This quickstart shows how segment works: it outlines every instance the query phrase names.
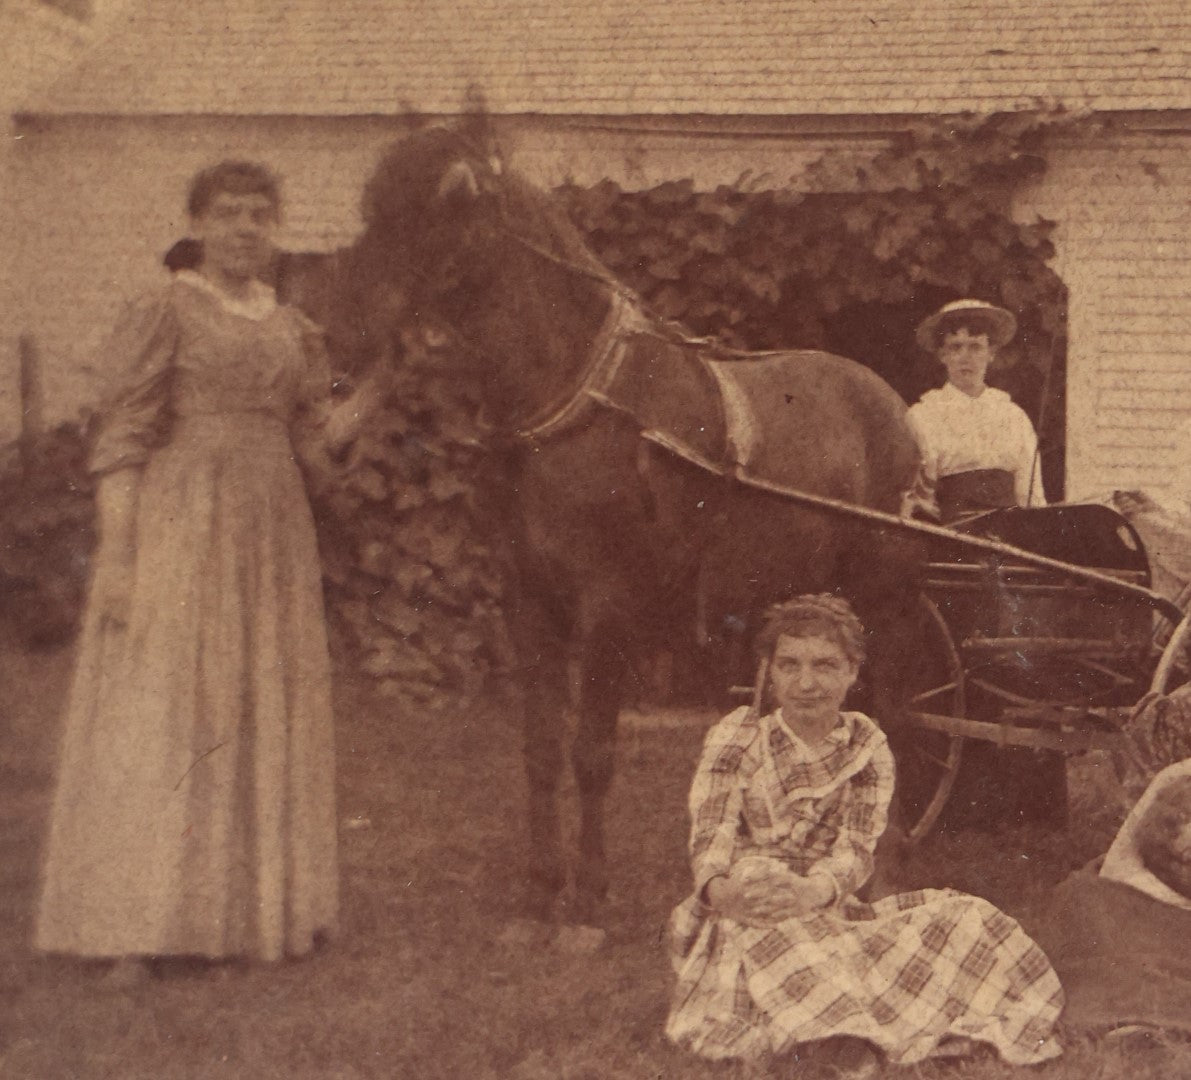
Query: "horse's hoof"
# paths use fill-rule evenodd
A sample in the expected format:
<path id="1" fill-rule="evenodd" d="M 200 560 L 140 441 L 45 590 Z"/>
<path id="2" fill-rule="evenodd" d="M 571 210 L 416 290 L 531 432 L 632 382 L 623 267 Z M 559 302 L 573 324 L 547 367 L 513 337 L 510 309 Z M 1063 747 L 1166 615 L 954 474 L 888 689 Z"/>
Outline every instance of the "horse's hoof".
<path id="1" fill-rule="evenodd" d="M 537 920 L 519 918 L 508 921 L 496 936 L 496 941 L 501 945 L 514 950 L 539 949 L 546 945 L 550 931 L 547 925 Z"/>
<path id="2" fill-rule="evenodd" d="M 130 957 L 115 960 L 99 981 L 100 986 L 104 991 L 125 992 L 136 990 L 149 982 L 151 975 L 148 965 L 142 959 Z"/>
<path id="3" fill-rule="evenodd" d="M 562 890 L 561 884 L 553 882 L 546 883 L 531 882 L 525 892 L 523 908 L 524 917 L 539 922 L 554 922 L 557 909 Z"/>
<path id="4" fill-rule="evenodd" d="M 563 952 L 574 955 L 593 955 L 605 945 L 607 938 L 607 932 L 601 928 L 587 925 L 563 925 L 558 930 L 554 939 L 555 947 Z"/>

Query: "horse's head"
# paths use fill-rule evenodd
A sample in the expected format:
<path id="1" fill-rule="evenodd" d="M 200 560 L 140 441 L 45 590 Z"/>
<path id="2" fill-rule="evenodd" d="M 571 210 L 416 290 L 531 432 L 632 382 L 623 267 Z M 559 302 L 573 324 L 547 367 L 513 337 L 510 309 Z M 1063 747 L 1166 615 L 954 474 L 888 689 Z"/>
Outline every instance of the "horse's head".
<path id="1" fill-rule="evenodd" d="M 435 312 L 453 319 L 460 305 L 468 305 L 489 282 L 498 258 L 495 227 L 499 220 L 502 185 L 498 164 L 462 134 L 442 127 L 415 132 L 387 150 L 365 188 L 362 209 L 366 227 L 358 247 L 374 277 L 398 284 L 414 310 Z"/>
<path id="2" fill-rule="evenodd" d="M 393 146 L 381 159 L 363 194 L 365 228 L 353 256 L 362 288 L 402 295 L 407 311 L 449 324 L 474 358 L 482 357 L 495 412 L 524 412 L 532 406 L 528 393 L 549 393 L 569 380 L 608 304 L 608 272 L 589 251 L 575 228 L 550 196 L 506 168 L 479 143 L 456 131 L 437 127 L 413 133 Z"/>

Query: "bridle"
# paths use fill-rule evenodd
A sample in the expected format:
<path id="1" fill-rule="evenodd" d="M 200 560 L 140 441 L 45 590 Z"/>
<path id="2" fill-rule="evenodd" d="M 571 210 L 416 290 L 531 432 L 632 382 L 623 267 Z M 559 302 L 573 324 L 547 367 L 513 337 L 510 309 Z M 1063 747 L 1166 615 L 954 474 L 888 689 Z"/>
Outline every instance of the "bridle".
<path id="1" fill-rule="evenodd" d="M 490 232 L 516 244 L 536 257 L 573 275 L 593 281 L 602 287 L 609 299 L 608 311 L 590 346 L 576 382 L 545 405 L 527 417 L 499 427 L 480 416 L 481 426 L 489 437 L 536 445 L 560 435 L 576 426 L 600 400 L 604 399 L 620 368 L 629 338 L 638 334 L 666 337 L 659 327 L 660 319 L 648 312 L 641 298 L 610 275 L 555 253 L 509 226 L 505 202 L 498 191 L 499 224 L 487 227 Z M 489 366 L 492 350 L 454 325 L 447 325 L 444 332 L 457 347 Z M 439 284 L 427 268 L 411 262 L 407 264 L 412 273 L 433 289 Z"/>

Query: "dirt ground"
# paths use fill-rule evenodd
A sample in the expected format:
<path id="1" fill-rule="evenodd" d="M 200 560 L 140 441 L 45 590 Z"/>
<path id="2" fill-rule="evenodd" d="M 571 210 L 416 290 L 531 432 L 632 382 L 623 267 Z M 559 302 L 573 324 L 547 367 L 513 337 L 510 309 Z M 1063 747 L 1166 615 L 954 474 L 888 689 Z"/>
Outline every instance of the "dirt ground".
<path id="1" fill-rule="evenodd" d="M 647 1080 L 744 1076 L 739 1066 L 699 1062 L 667 1045 L 661 1034 L 670 982 L 660 940 L 667 913 L 687 889 L 685 793 L 703 730 L 696 716 L 643 724 L 631 714 L 619 747 L 619 774 L 611 796 L 609 835 L 615 875 L 606 915 L 607 942 L 590 954 L 569 934 L 519 919 L 517 906 L 524 857 L 519 737 L 508 700 L 466 710 L 398 710 L 343 678 L 338 689 L 343 924 L 339 936 L 308 960 L 271 966 L 173 964 L 133 991 L 104 990 L 95 966 L 32 955 L 27 946 L 40 833 L 50 790 L 57 718 L 69 668 L 68 654 L 29 655 L 6 644 L 0 684 L 0 1076 L 7 1080 L 159 1080 L 176 1077 L 311 1080 Z M 1074 798 L 1081 800 L 1067 836 L 1030 831 L 944 835 L 925 847 L 906 869 L 908 884 L 950 884 L 983 894 L 1025 919 L 1036 913 L 1050 885 L 1098 851 L 1111 833 L 1114 813 L 1097 793 L 1093 763 L 1075 771 Z M 1191 1055 L 1178 1046 L 1159 1046 L 1132 1057 L 1071 1035 L 1064 1059 L 1032 1072 L 1046 1080 L 1191 1077 Z M 1016 1071 L 987 1062 L 891 1071 L 891 1075 L 993 1080 Z"/>

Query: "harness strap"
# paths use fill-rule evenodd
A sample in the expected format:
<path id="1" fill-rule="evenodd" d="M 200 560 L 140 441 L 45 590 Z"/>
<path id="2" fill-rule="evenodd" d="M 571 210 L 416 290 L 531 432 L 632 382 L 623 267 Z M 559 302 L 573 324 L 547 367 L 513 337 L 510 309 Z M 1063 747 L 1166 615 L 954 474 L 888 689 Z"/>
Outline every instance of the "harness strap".
<path id="1" fill-rule="evenodd" d="M 531 441 L 547 439 L 574 425 L 590 408 L 595 397 L 605 397 L 623 361 L 629 335 L 649 326 L 647 319 L 621 291 L 611 293 L 609 309 L 593 343 L 583 379 L 578 388 L 559 405 L 551 405 L 539 417 L 533 418 L 515 431 L 516 437 Z"/>

